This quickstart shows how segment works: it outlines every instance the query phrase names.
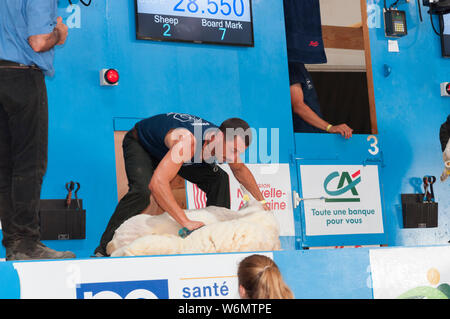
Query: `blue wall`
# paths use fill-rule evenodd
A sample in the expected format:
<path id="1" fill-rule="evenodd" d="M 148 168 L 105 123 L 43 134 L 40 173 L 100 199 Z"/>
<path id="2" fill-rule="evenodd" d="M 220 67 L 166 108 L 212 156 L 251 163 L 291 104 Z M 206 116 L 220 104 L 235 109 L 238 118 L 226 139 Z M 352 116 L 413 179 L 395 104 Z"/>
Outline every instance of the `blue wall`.
<path id="1" fill-rule="evenodd" d="M 385 199 L 388 240 L 388 245 L 409 246 L 447 243 L 450 239 L 450 183 L 440 183 L 439 178 L 443 169 L 442 154 L 439 141 L 439 127 L 450 113 L 450 98 L 440 97 L 440 83 L 450 80 L 450 60 L 441 57 L 440 38 L 433 32 L 426 7 L 423 11 L 423 23 L 419 19 L 416 0 L 409 3 L 400 5 L 398 9 L 407 11 L 408 35 L 398 40 L 400 53 L 389 53 L 383 28 L 370 28 L 370 37 L 378 129 L 386 166 L 384 172 L 384 195 Z M 435 175 L 438 179 L 434 187 L 436 199 L 439 204 L 439 227 L 426 229 L 402 229 L 402 218 L 400 194 L 417 192 L 414 182 L 417 178 L 421 179 L 425 175 Z M 383 68 L 384 64 L 390 65 L 392 72 L 388 77 L 384 76 Z M 367 0 L 369 4 L 373 3 L 382 7 L 382 1 Z"/>

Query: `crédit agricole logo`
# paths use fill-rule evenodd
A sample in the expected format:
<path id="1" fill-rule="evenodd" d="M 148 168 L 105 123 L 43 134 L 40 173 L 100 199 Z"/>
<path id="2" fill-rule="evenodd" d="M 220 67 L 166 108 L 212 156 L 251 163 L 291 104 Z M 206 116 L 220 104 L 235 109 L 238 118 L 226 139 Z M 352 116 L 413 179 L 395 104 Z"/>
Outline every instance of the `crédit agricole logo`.
<path id="1" fill-rule="evenodd" d="M 337 171 L 333 172 L 327 176 L 324 182 L 323 186 L 326 193 L 335 198 L 326 198 L 325 201 L 328 202 L 360 202 L 359 194 L 356 187 L 361 181 L 361 171 L 359 170 L 352 174 L 344 170 L 341 174 Z M 330 183 L 338 178 L 338 183 L 336 189 L 330 189 L 331 187 Z M 345 194 L 346 197 L 337 197 Z"/>

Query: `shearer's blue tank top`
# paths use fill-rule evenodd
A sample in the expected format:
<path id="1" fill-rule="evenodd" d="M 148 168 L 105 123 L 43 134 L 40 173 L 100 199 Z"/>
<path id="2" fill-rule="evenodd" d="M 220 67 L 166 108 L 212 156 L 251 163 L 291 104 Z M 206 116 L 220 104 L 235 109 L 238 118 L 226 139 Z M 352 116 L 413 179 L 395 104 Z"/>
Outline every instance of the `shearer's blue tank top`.
<path id="1" fill-rule="evenodd" d="M 205 141 L 204 137 L 207 130 L 216 130 L 219 128 L 212 123 L 201 118 L 193 115 L 181 113 L 166 113 L 153 116 L 149 118 L 142 120 L 136 124 L 139 140 L 144 149 L 156 159 L 161 160 L 169 150 L 164 142 L 165 137 L 170 130 L 178 128 L 184 128 L 190 131 L 196 139 L 196 152 L 190 163 L 185 163 L 182 165 L 202 164 L 201 155 L 202 147 Z"/>

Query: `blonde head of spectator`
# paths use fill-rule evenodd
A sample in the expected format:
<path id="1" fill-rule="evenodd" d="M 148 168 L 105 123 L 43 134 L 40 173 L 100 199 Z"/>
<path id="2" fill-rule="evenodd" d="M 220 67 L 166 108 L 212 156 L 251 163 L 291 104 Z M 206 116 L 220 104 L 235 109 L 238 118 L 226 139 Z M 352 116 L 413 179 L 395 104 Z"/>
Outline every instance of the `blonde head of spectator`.
<path id="1" fill-rule="evenodd" d="M 254 254 L 243 259 L 240 263 L 238 269 L 239 293 L 241 298 L 250 299 L 293 299 L 293 293 L 284 281 L 278 267 L 272 259 L 262 255 Z"/>

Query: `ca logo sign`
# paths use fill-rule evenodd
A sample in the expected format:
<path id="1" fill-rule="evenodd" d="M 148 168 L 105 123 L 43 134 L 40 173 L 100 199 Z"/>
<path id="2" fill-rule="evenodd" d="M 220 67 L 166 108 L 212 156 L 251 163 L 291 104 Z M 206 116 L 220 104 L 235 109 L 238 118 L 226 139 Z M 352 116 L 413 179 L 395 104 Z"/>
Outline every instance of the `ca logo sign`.
<path id="1" fill-rule="evenodd" d="M 337 198 L 329 198 L 324 201 L 329 202 L 360 202 L 360 198 L 355 196 L 359 195 L 356 187 L 361 181 L 361 173 L 359 169 L 358 171 L 350 175 L 350 173 L 345 171 L 340 174 L 336 171 L 327 176 L 325 180 L 323 185 L 325 192 L 329 195 L 334 197 L 339 196 L 345 194 L 349 192 L 354 196 L 345 198 L 341 197 Z M 338 177 L 339 179 L 338 184 L 336 190 L 329 190 L 329 184 Z"/>

